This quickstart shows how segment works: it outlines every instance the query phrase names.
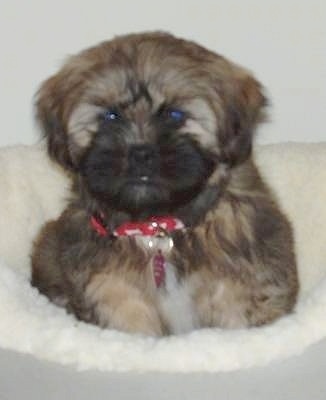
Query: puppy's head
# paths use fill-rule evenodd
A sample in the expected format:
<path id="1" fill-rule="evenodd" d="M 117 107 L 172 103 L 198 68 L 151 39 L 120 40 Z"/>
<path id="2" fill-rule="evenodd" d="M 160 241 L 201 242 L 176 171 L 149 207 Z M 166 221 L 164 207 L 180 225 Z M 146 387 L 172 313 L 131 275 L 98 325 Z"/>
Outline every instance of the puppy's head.
<path id="1" fill-rule="evenodd" d="M 47 140 L 49 153 L 56 161 L 79 176 L 90 194 L 98 201 L 112 208 L 129 212 L 133 215 L 169 211 L 185 205 L 193 199 L 213 180 L 218 183 L 219 170 L 235 167 L 250 156 L 253 131 L 261 116 L 261 110 L 265 103 L 259 83 L 246 71 L 221 57 L 191 42 L 185 41 L 164 33 L 147 33 L 120 37 L 87 50 L 69 59 L 60 71 L 43 84 L 37 96 L 37 116 Z"/>

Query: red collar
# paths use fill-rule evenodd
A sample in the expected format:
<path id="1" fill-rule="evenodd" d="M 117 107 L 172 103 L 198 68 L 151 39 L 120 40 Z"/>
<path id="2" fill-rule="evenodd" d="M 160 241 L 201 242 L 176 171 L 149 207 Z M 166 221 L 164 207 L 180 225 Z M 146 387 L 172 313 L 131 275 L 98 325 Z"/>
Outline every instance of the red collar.
<path id="1" fill-rule="evenodd" d="M 112 232 L 110 233 L 108 229 L 105 225 L 103 215 L 96 216 L 92 215 L 90 219 L 91 228 L 96 231 L 99 236 L 105 237 L 111 235 L 115 237 L 124 236 L 133 236 L 137 235 L 146 236 L 159 236 L 163 233 L 163 236 L 169 235 L 170 232 L 184 228 L 182 221 L 172 216 L 163 216 L 151 217 L 149 220 L 141 222 L 128 222 L 121 225 Z M 167 264 L 160 248 L 153 257 L 152 265 L 153 271 L 153 277 L 156 287 L 158 288 L 165 284 L 166 270 Z"/>
<path id="2" fill-rule="evenodd" d="M 151 217 L 149 220 L 141 222 L 130 222 L 124 223 L 115 229 L 111 234 L 116 237 L 123 236 L 133 236 L 137 235 L 148 236 L 156 236 L 163 232 L 164 233 L 169 233 L 178 230 L 183 229 L 184 225 L 182 221 L 172 216 L 159 216 L 155 217 Z M 104 237 L 109 235 L 110 233 L 103 220 L 102 216 L 97 217 L 93 215 L 90 219 L 91 226 L 98 234 L 100 236 Z"/>

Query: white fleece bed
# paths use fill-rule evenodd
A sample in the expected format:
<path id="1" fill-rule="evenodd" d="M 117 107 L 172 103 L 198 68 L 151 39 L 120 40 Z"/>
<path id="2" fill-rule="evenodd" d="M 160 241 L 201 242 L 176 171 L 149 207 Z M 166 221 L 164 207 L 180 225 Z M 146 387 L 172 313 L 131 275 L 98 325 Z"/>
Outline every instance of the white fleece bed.
<path id="1" fill-rule="evenodd" d="M 106 330 L 77 321 L 63 310 L 52 305 L 29 284 L 30 269 L 29 256 L 33 239 L 40 226 L 48 219 L 58 216 L 64 206 L 69 184 L 62 172 L 47 159 L 42 145 L 28 146 L 17 146 L 0 149 L 0 347 L 34 355 L 35 357 L 72 365 L 79 369 L 97 369 L 105 371 L 160 371 L 164 372 L 227 371 L 263 365 L 273 360 L 283 358 L 302 353 L 308 346 L 326 337 L 326 143 L 314 144 L 299 144 L 290 143 L 257 147 L 256 158 L 263 174 L 275 192 L 294 226 L 301 290 L 295 313 L 285 317 L 270 326 L 245 330 L 233 330 L 207 329 L 193 332 L 189 334 L 156 339 Z"/>

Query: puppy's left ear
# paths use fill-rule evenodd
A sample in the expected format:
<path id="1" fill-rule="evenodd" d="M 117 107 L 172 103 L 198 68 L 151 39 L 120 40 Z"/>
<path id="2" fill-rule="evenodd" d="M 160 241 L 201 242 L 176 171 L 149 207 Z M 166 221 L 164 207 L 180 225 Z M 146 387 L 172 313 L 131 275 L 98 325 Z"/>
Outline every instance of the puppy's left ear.
<path id="1" fill-rule="evenodd" d="M 230 78 L 226 83 L 224 88 L 223 99 L 225 103 L 225 111 L 224 126 L 219 133 L 219 138 L 222 160 L 231 166 L 239 164 L 246 160 L 251 155 L 253 137 L 257 124 L 265 119 L 265 107 L 267 104 L 267 100 L 265 96 L 261 85 L 250 73 L 238 66 L 232 65 Z"/>

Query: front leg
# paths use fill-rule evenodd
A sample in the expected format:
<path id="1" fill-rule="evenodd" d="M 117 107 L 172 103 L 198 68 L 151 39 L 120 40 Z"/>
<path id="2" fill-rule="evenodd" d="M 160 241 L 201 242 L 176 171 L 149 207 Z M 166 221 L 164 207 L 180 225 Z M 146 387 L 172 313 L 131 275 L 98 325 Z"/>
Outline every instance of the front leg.
<path id="1" fill-rule="evenodd" d="M 292 311 L 295 302 L 295 298 L 287 286 L 279 286 L 272 283 L 266 283 L 264 286 L 259 283 L 246 282 L 229 278 L 218 278 L 208 271 L 197 273 L 191 277 L 191 286 L 197 288 L 193 293 L 193 299 L 197 313 L 200 319 L 200 325 L 203 327 L 217 327 L 229 329 L 244 328 L 252 326 L 258 326 L 270 323 L 287 313 Z"/>
<path id="2" fill-rule="evenodd" d="M 291 312 L 295 304 L 298 290 L 298 281 L 291 228 L 286 219 L 271 201 L 263 198 L 239 199 L 221 203 L 216 219 L 206 231 L 198 231 L 197 236 L 197 242 L 205 244 L 199 264 L 196 269 L 189 277 L 193 291 L 194 301 L 203 326 L 216 326 L 224 328 L 238 328 L 263 325 L 271 322 L 285 314 Z"/>
<path id="3" fill-rule="evenodd" d="M 85 301 L 92 309 L 92 313 L 97 324 L 106 329 L 106 327 L 132 333 L 140 333 L 148 335 L 157 336 L 163 335 L 164 328 L 163 327 L 153 299 L 141 289 L 130 283 L 125 279 L 112 273 L 104 273 L 95 274 L 90 280 L 86 288 L 85 295 Z"/>

